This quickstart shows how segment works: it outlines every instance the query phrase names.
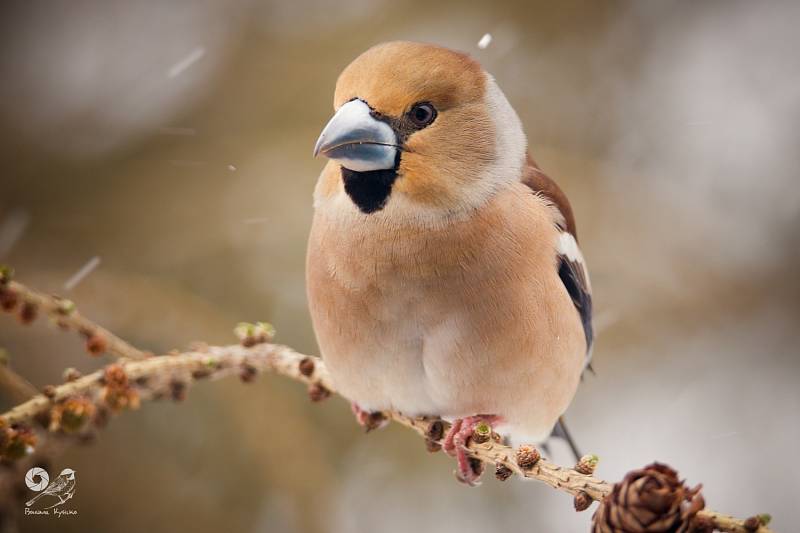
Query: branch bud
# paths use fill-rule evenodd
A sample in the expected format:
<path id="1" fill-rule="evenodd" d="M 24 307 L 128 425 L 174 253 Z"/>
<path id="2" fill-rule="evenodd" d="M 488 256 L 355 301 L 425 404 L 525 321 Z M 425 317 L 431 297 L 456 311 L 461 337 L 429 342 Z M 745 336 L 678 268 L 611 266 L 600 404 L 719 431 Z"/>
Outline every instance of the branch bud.
<path id="1" fill-rule="evenodd" d="M 485 422 L 479 422 L 475 427 L 473 431 L 472 437 L 472 441 L 478 444 L 481 444 L 487 442 L 491 439 L 492 429 L 490 425 Z"/>
<path id="2" fill-rule="evenodd" d="M 311 383 L 308 388 L 308 394 L 311 401 L 316 403 L 322 401 L 326 399 L 330 396 L 330 392 L 327 388 L 322 385 L 318 383 Z"/>
<path id="3" fill-rule="evenodd" d="M 235 327 L 234 332 L 244 347 L 251 347 L 263 343 L 269 342 L 275 337 L 275 329 L 270 323 L 264 322 L 257 322 L 253 324 L 245 322 L 241 322 Z"/>
<path id="4" fill-rule="evenodd" d="M 4 286 L 0 285 L 0 307 L 4 311 L 9 312 L 13 311 L 16 307 L 18 303 L 19 299 L 17 293 L 13 290 Z"/>
<path id="5" fill-rule="evenodd" d="M 7 265 L 0 265 L 0 286 L 4 286 L 8 284 L 13 278 L 14 274 L 14 269 Z"/>
<path id="6" fill-rule="evenodd" d="M 58 297 L 53 296 L 58 302 L 57 312 L 62 315 L 66 316 L 72 314 L 76 309 L 76 305 L 71 300 Z"/>
<path id="7" fill-rule="evenodd" d="M 35 320 L 38 314 L 38 309 L 36 305 L 30 302 L 24 302 L 20 310 L 18 315 L 19 319 L 22 324 L 29 324 Z"/>
<path id="8" fill-rule="evenodd" d="M 574 507 L 577 512 L 581 512 L 589 508 L 593 502 L 593 500 L 587 493 L 583 491 L 579 491 L 574 497 Z"/>
<path id="9" fill-rule="evenodd" d="M 506 466 L 501 463 L 496 463 L 495 476 L 498 480 L 502 481 L 506 481 L 514 473 L 510 468 Z"/>
<path id="10" fill-rule="evenodd" d="M 599 457 L 593 454 L 589 454 L 583 456 L 578 462 L 573 469 L 578 472 L 585 475 L 592 475 L 594 472 L 599 461 Z"/>
<path id="11" fill-rule="evenodd" d="M 74 381 L 78 379 L 82 376 L 81 372 L 76 369 L 72 367 L 68 367 L 63 372 L 62 376 L 65 382 L 70 382 Z"/>
<path id="12" fill-rule="evenodd" d="M 540 452 L 534 447 L 530 445 L 521 445 L 516 452 L 516 461 L 519 467 L 525 470 L 529 470 L 535 466 L 541 458 Z"/>
<path id="13" fill-rule="evenodd" d="M 257 369 L 253 365 L 249 363 L 243 362 L 241 365 L 241 369 L 239 375 L 242 382 L 246 383 L 250 383 L 254 380 L 257 375 Z"/>
<path id="14" fill-rule="evenodd" d="M 771 520 L 771 515 L 764 513 L 766 514 L 761 514 L 747 518 L 744 523 L 744 527 L 747 531 L 752 532 L 756 532 L 762 526 L 767 526 Z"/>
<path id="15" fill-rule="evenodd" d="M 108 348 L 108 344 L 107 340 L 104 335 L 97 333 L 93 333 L 87 337 L 85 345 L 86 349 L 91 355 L 95 356 L 99 356 L 106 352 Z"/>
<path id="16" fill-rule="evenodd" d="M 306 377 L 310 377 L 313 375 L 315 368 L 315 364 L 313 359 L 309 357 L 305 357 L 299 362 L 298 367 L 300 374 Z"/>

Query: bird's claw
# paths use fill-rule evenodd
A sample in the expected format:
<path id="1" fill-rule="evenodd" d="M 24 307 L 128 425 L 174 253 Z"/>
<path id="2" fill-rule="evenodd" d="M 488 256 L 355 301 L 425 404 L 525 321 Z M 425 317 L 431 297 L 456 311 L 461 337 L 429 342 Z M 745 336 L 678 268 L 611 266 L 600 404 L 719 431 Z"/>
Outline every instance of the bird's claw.
<path id="1" fill-rule="evenodd" d="M 482 461 L 467 455 L 467 449 L 470 439 L 474 438 L 478 426 L 484 425 L 488 426 L 489 438 L 492 434 L 492 425 L 498 423 L 501 419 L 497 416 L 473 416 L 455 420 L 445 436 L 441 447 L 447 454 L 456 458 L 457 462 L 456 479 L 470 486 L 477 486 L 484 469 Z M 481 431 L 481 435 L 485 432 Z"/>

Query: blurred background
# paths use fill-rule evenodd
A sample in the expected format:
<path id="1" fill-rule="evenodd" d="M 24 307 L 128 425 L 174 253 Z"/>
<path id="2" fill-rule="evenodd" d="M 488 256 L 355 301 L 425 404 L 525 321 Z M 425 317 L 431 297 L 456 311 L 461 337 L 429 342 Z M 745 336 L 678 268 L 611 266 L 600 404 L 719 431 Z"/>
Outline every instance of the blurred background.
<path id="1" fill-rule="evenodd" d="M 494 75 L 525 123 L 531 152 L 545 171 L 558 180 L 571 198 L 593 280 L 597 313 L 596 376 L 586 379 L 567 415 L 580 446 L 600 456 L 599 476 L 612 480 L 655 459 L 671 463 L 690 484 L 703 482 L 710 507 L 742 516 L 770 511 L 776 531 L 793 531 L 798 494 L 800 291 L 800 122 L 799 3 L 734 1 L 480 2 L 371 0 L 130 2 L 121 0 L 5 1 L 0 8 L 0 262 L 14 265 L 21 282 L 74 299 L 85 313 L 141 348 L 161 352 L 197 341 L 231 344 L 235 322 L 265 320 L 275 323 L 279 341 L 306 353 L 317 353 L 304 295 L 304 257 L 313 186 L 324 161 L 311 158 L 313 143 L 330 115 L 336 75 L 359 53 L 382 40 L 407 39 L 438 43 L 469 52 Z M 591 513 L 575 514 L 569 497 L 536 483 L 487 479 L 477 490 L 456 483 L 450 458 L 425 453 L 422 440 L 396 426 L 364 437 L 341 398 L 311 406 L 301 385 L 267 375 L 248 387 L 234 380 L 199 385 L 183 404 L 150 404 L 115 419 L 91 447 L 72 447 L 52 464 L 77 470 L 76 517 L 23 517 L 22 531 L 87 531 L 396 532 L 434 528 L 443 532 L 587 531 Z M 104 362 L 86 357 L 79 340 L 38 322 L 27 330 L 0 316 L 0 345 L 10 353 L 12 366 L 38 386 L 58 381 L 68 365 L 88 372 Z M 64 283 L 94 256 L 100 265 L 71 290 Z M 572 460 L 559 443 L 552 450 L 557 461 Z M 493 40 L 484 50 L 476 45 L 486 32 Z"/>

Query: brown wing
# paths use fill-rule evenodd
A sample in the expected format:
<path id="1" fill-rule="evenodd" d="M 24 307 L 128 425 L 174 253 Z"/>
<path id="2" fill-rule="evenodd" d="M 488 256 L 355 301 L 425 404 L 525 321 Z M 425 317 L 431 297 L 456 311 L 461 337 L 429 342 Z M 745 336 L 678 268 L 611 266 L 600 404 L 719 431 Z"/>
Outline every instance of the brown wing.
<path id="1" fill-rule="evenodd" d="M 523 174 L 522 182 L 533 190 L 539 192 L 549 200 L 557 207 L 564 219 L 564 224 L 561 230 L 566 230 L 577 240 L 576 226 L 572 209 L 570 204 L 565 194 L 552 179 L 543 172 L 528 153 L 525 168 Z"/>
<path id="2" fill-rule="evenodd" d="M 591 287 L 585 263 L 577 243 L 576 227 L 572 209 L 566 196 L 556 183 L 541 170 L 532 158 L 528 155 L 522 182 L 538 194 L 540 194 L 553 203 L 563 217 L 563 221 L 557 221 L 562 232 L 559 240 L 557 251 L 558 255 L 557 262 L 558 274 L 579 314 L 585 334 L 587 354 L 587 367 L 590 361 L 592 344 L 594 337 L 592 322 L 592 306 Z"/>

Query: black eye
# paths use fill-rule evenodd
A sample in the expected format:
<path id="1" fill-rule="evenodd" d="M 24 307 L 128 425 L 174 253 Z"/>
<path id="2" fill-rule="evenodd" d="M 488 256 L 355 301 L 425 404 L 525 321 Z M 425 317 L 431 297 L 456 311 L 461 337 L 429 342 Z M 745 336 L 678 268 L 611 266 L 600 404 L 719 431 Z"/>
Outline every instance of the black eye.
<path id="1" fill-rule="evenodd" d="M 411 109 L 408 114 L 409 118 L 414 125 L 420 128 L 423 128 L 431 124 L 435 119 L 437 115 L 436 109 L 430 103 L 416 103 Z"/>

